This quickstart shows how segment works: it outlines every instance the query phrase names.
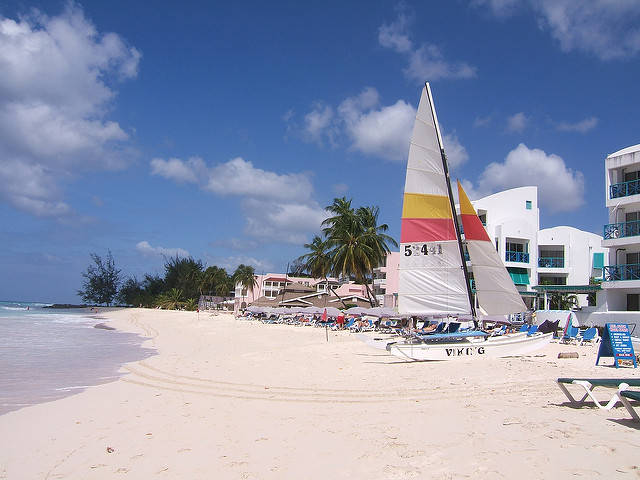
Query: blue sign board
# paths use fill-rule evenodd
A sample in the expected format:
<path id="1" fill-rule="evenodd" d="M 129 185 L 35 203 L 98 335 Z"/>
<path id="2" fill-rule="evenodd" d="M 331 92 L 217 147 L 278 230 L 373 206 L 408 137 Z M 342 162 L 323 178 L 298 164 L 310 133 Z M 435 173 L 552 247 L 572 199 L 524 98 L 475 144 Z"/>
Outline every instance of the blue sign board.
<path id="1" fill-rule="evenodd" d="M 596 362 L 597 366 L 601 357 L 613 357 L 616 368 L 618 369 L 620 360 L 631 361 L 635 369 L 637 366 L 637 362 L 630 336 L 629 326 L 626 324 L 619 324 L 612 323 L 606 324 L 599 350 Z"/>

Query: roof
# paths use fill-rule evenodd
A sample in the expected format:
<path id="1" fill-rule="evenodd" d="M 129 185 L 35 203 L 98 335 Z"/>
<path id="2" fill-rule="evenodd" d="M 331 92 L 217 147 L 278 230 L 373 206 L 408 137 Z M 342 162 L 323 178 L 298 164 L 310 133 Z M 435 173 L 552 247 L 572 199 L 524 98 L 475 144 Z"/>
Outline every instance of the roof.
<path id="1" fill-rule="evenodd" d="M 268 281 L 287 282 L 291 282 L 288 278 L 284 277 L 272 276 L 268 276 L 264 278 L 263 281 Z"/>
<path id="2" fill-rule="evenodd" d="M 640 144 L 637 145 L 628 147 L 627 147 L 611 154 L 606 158 L 609 158 L 616 157 L 640 151 Z"/>
<path id="3" fill-rule="evenodd" d="M 585 285 L 581 286 L 561 285 L 539 285 L 531 288 L 539 292 L 566 292 L 570 293 L 583 294 L 590 293 L 598 291 L 602 289 L 602 285 Z"/>

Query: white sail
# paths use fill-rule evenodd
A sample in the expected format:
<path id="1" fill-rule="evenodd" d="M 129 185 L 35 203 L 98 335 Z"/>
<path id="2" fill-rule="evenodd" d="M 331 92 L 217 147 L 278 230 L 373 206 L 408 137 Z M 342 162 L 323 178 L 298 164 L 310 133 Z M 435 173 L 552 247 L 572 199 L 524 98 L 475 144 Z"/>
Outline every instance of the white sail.
<path id="1" fill-rule="evenodd" d="M 428 84 L 423 89 L 415 121 L 409 152 L 406 176 L 401 231 L 398 297 L 398 313 L 407 315 L 420 314 L 449 313 L 454 314 L 471 313 L 471 306 L 462 261 L 451 203 L 444 155 L 436 116 Z"/>
<path id="2" fill-rule="evenodd" d="M 473 271 L 473 275 L 478 302 L 483 311 L 488 315 L 499 315 L 524 312 L 527 308 L 522 299 L 488 235 L 484 227 L 477 216 L 476 212 L 459 182 L 458 187 L 461 217 L 464 231 L 464 235 Z"/>

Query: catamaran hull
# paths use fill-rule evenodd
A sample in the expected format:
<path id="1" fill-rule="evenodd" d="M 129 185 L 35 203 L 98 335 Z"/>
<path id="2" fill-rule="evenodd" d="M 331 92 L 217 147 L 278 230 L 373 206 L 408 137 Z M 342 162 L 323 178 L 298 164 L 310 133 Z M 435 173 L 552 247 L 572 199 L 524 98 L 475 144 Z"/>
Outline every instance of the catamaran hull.
<path id="1" fill-rule="evenodd" d="M 506 357 L 523 355 L 540 349 L 551 343 L 552 333 L 529 336 L 516 334 L 512 336 L 506 335 L 484 339 L 469 339 L 463 342 L 449 343 L 392 343 L 387 345 L 387 350 L 393 355 L 404 360 L 425 361 L 432 361 Z"/>

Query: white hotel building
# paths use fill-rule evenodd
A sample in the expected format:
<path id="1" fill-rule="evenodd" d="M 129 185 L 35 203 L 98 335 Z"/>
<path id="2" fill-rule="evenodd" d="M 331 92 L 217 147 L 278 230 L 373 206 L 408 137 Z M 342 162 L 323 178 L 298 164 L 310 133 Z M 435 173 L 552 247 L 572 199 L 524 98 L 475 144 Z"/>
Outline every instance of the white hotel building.
<path id="1" fill-rule="evenodd" d="M 599 325 L 606 323 L 616 322 L 640 325 L 640 145 L 635 145 L 609 155 L 605 161 L 606 205 L 609 211 L 609 223 L 604 226 L 602 244 L 608 251 L 608 265 L 604 267 L 603 291 L 599 293 L 597 310 L 587 319 L 591 323 Z"/>

